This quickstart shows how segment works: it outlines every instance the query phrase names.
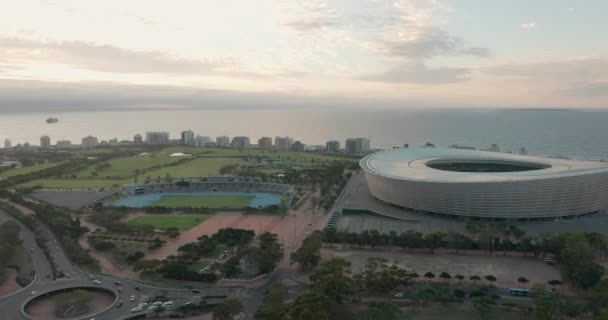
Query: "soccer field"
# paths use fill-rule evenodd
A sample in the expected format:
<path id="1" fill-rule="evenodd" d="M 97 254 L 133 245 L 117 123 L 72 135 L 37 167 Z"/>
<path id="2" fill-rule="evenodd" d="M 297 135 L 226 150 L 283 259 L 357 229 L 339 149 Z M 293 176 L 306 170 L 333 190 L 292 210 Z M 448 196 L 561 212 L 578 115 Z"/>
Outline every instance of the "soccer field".
<path id="1" fill-rule="evenodd" d="M 164 196 L 159 200 L 153 203 L 152 206 L 158 206 L 172 208 L 176 208 L 191 207 L 195 208 L 199 207 L 210 208 L 244 208 L 249 206 L 256 195 L 202 195 L 168 195 Z"/>
<path id="2" fill-rule="evenodd" d="M 166 228 L 175 227 L 182 231 L 188 230 L 194 227 L 208 219 L 208 216 L 204 215 L 181 215 L 177 216 L 173 215 L 147 215 L 145 216 L 141 216 L 128 221 L 127 223 L 133 225 L 154 225 L 158 229 L 162 229 Z"/>

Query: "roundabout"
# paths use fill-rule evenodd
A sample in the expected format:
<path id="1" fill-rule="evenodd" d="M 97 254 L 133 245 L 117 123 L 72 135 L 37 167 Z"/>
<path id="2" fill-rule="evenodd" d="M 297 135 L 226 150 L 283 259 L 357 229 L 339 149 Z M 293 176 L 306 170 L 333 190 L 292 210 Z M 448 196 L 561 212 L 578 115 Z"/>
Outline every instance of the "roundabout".
<path id="1" fill-rule="evenodd" d="M 21 307 L 22 315 L 28 319 L 35 320 L 64 320 L 89 319 L 97 314 L 103 313 L 114 306 L 118 300 L 118 293 L 111 288 L 95 286 L 72 286 L 40 292 L 26 300 Z"/>

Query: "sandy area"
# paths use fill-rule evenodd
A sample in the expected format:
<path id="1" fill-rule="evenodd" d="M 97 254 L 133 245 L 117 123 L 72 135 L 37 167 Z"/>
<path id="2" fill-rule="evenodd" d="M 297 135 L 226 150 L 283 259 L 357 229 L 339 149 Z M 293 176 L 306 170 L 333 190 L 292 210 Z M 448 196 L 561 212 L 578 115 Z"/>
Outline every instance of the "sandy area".
<path id="1" fill-rule="evenodd" d="M 17 272 L 16 270 L 11 268 L 7 268 L 5 271 L 5 275 L 6 279 L 5 280 L 0 287 L 0 297 L 2 297 L 11 294 L 15 292 L 21 288 L 17 282 L 16 283 Z"/>

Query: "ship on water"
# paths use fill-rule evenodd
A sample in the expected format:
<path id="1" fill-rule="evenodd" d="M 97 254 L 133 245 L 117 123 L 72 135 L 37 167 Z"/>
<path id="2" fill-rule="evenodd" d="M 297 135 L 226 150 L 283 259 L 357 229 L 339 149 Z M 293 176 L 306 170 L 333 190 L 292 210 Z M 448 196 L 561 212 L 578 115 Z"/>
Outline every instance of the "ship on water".
<path id="1" fill-rule="evenodd" d="M 47 118 L 46 122 L 50 124 L 53 123 L 57 123 L 59 120 L 56 118 L 51 117 Z"/>

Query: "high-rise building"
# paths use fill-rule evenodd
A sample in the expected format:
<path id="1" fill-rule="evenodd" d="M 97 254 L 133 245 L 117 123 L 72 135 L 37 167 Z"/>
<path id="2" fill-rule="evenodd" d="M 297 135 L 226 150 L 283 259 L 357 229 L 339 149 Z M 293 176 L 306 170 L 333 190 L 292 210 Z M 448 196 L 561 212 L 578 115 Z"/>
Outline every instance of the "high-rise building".
<path id="1" fill-rule="evenodd" d="M 208 146 L 209 143 L 211 143 L 211 138 L 208 136 L 203 136 L 197 135 L 194 140 L 195 140 L 195 146 L 200 147 L 204 147 Z"/>
<path id="2" fill-rule="evenodd" d="M 500 152 L 500 148 L 498 144 L 492 144 L 490 147 L 489 151 L 496 152 Z"/>
<path id="3" fill-rule="evenodd" d="M 42 149 L 50 149 L 51 147 L 51 141 L 49 136 L 45 135 L 40 138 L 40 145 Z"/>
<path id="4" fill-rule="evenodd" d="M 181 131 L 181 144 L 189 146 L 193 146 L 195 145 L 194 132 L 191 130 Z"/>
<path id="5" fill-rule="evenodd" d="M 327 141 L 326 146 L 326 148 L 327 152 L 332 153 L 336 153 L 340 152 L 340 142 L 335 140 L 330 140 L 332 141 Z"/>
<path id="6" fill-rule="evenodd" d="M 369 152 L 370 146 L 370 140 L 366 138 L 349 138 L 348 140 L 347 138 L 345 145 L 345 149 L 346 153 L 354 155 L 359 155 L 364 154 Z"/>
<path id="7" fill-rule="evenodd" d="M 56 147 L 59 149 L 65 149 L 72 148 L 73 146 L 70 140 L 58 140 L 56 143 Z"/>
<path id="8" fill-rule="evenodd" d="M 146 132 L 146 143 L 156 145 L 165 145 L 170 144 L 169 133 L 167 132 Z"/>
<path id="9" fill-rule="evenodd" d="M 8 149 L 12 148 L 12 143 L 10 139 L 5 139 L 4 142 L 4 148 L 7 149 Z"/>
<path id="10" fill-rule="evenodd" d="M 304 145 L 300 140 L 296 141 L 292 144 L 291 149 L 292 150 L 297 152 L 301 152 L 305 151 L 305 143 Z"/>
<path id="11" fill-rule="evenodd" d="M 230 138 L 226 136 L 218 136 L 220 137 L 216 137 L 216 145 L 219 147 L 226 147 L 230 146 Z"/>
<path id="12" fill-rule="evenodd" d="M 292 138 L 288 137 L 284 137 L 276 136 L 275 139 L 275 145 L 276 149 L 282 151 L 286 151 L 290 150 L 294 140 Z"/>
<path id="13" fill-rule="evenodd" d="M 135 134 L 133 140 L 135 144 L 141 144 L 143 143 L 143 139 L 141 135 L 139 134 Z"/>
<path id="14" fill-rule="evenodd" d="M 109 140 L 108 143 L 108 144 L 112 146 L 116 146 L 119 145 L 119 142 L 117 138 L 116 137 L 114 138 Z"/>
<path id="15" fill-rule="evenodd" d="M 527 152 L 526 148 L 522 147 L 519 151 L 519 154 L 522 155 L 528 155 L 528 150 Z"/>
<path id="16" fill-rule="evenodd" d="M 271 137 L 260 137 L 262 138 L 258 139 L 258 147 L 261 149 L 268 149 L 266 150 L 272 149 L 273 143 L 273 141 Z"/>
<path id="17" fill-rule="evenodd" d="M 83 147 L 88 148 L 97 146 L 99 143 L 98 138 L 93 136 L 90 136 L 89 134 L 89 136 L 82 138 L 81 141 Z"/>
<path id="18" fill-rule="evenodd" d="M 249 137 L 242 136 L 239 136 L 232 138 L 231 147 L 234 148 L 242 149 L 249 148 L 250 144 L 250 141 Z"/>

